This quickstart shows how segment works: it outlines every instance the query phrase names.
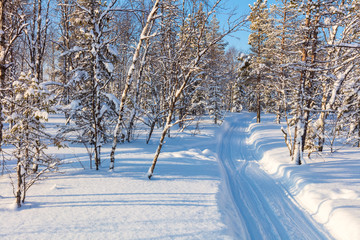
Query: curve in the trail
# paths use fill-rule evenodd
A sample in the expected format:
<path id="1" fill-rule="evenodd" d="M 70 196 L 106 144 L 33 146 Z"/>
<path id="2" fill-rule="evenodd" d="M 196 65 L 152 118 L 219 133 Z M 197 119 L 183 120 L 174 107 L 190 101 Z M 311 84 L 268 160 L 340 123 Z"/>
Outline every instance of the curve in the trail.
<path id="1" fill-rule="evenodd" d="M 303 211 L 286 191 L 283 186 L 279 184 L 259 167 L 256 151 L 245 142 L 248 135 L 247 128 L 252 118 L 252 114 L 241 114 L 233 115 L 226 119 L 218 134 L 218 140 L 217 153 L 223 178 L 223 195 L 230 197 L 231 209 L 234 211 L 228 217 L 229 225 L 232 230 L 235 239 L 273 239 L 298 240 L 307 239 L 311 240 L 318 239 L 329 239 L 333 238 L 324 230 L 324 228 L 313 220 L 310 215 Z"/>

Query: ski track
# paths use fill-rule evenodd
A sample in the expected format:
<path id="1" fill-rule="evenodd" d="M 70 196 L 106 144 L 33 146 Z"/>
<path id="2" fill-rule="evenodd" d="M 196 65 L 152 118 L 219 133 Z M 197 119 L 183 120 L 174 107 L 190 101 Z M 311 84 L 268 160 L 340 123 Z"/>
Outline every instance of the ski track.
<path id="1" fill-rule="evenodd" d="M 235 115 L 225 121 L 218 135 L 218 143 L 217 152 L 221 170 L 224 181 L 225 195 L 230 196 L 232 210 L 227 209 L 233 217 L 229 219 L 232 221 L 232 230 L 235 239 L 312 239 L 332 239 L 322 226 L 315 222 L 310 215 L 298 206 L 295 201 L 282 185 L 278 183 L 261 169 L 257 162 L 260 158 L 252 147 L 245 142 L 248 136 L 247 128 L 253 115 L 249 114 Z"/>

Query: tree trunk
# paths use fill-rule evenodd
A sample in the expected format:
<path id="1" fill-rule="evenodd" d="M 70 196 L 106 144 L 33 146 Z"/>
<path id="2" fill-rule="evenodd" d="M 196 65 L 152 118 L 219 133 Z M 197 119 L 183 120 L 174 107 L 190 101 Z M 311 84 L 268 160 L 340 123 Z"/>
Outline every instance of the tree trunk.
<path id="1" fill-rule="evenodd" d="M 100 145 L 99 141 L 100 137 L 99 129 L 100 119 L 99 120 L 100 108 L 99 84 L 98 73 L 99 64 L 98 53 L 99 49 L 95 49 L 94 52 L 97 52 L 91 56 L 92 69 L 91 76 L 92 91 L 91 98 L 91 115 L 93 131 L 92 136 L 92 144 L 94 145 L 95 169 L 99 171 L 100 160 L 100 156 L 99 151 Z M 98 45 L 93 42 L 92 45 Z"/>
<path id="2" fill-rule="evenodd" d="M 169 112 L 167 117 L 165 126 L 162 132 L 158 147 L 157 148 L 152 164 L 148 171 L 147 175 L 150 180 L 153 175 L 153 174 L 158 158 L 161 152 L 162 147 L 167 133 L 170 128 L 170 125 L 175 107 L 175 102 L 173 102 L 170 107 Z"/>
<path id="3" fill-rule="evenodd" d="M 151 124 L 150 129 L 146 142 L 146 144 L 148 144 L 150 140 L 154 129 L 156 124 L 156 121 L 153 121 Z"/>
<path id="4" fill-rule="evenodd" d="M 0 1 L 0 98 L 3 98 L 4 95 L 3 90 L 4 92 L 5 82 L 5 74 L 6 70 L 5 61 L 5 50 L 6 46 L 5 45 L 4 28 L 3 23 L 4 25 L 5 10 L 5 6 L 6 0 L 2 0 L 4 1 Z M 2 149 L 3 135 L 3 120 L 4 122 L 2 110 L 3 112 L 3 106 L 1 102 L 0 103 L 0 153 Z"/>
<path id="5" fill-rule="evenodd" d="M 302 121 L 299 117 L 298 122 L 295 128 L 295 131 L 293 145 L 293 153 L 292 158 L 296 165 L 301 165 L 302 163 L 302 154 L 303 156 L 302 147 L 302 134 L 301 134 L 303 129 L 301 125 L 302 125 Z"/>
<path id="6" fill-rule="evenodd" d="M 101 162 L 100 155 L 101 142 L 100 141 L 100 131 L 101 125 L 100 127 L 101 122 L 99 117 L 100 105 L 100 101 L 99 97 L 100 97 L 98 93 L 99 89 L 98 90 L 97 87 L 94 89 L 93 98 L 92 110 L 93 114 L 94 134 L 93 139 L 94 143 L 95 163 L 96 170 L 99 170 L 100 162 Z M 98 85 L 95 79 L 95 85 Z"/>
<path id="7" fill-rule="evenodd" d="M 261 121 L 261 108 L 260 95 L 261 97 L 260 90 L 260 85 L 261 77 L 262 76 L 258 75 L 257 84 L 257 109 L 256 107 L 257 113 L 257 123 L 260 123 Z"/>
<path id="8" fill-rule="evenodd" d="M 302 131 L 303 135 L 302 133 L 301 143 L 302 143 L 301 147 L 301 151 L 304 152 L 305 146 L 306 144 L 307 134 L 309 123 L 310 112 L 307 110 L 304 111 L 303 130 Z M 310 106 L 309 100 L 308 103 L 306 107 L 307 107 L 308 110 Z"/>
<path id="9" fill-rule="evenodd" d="M 323 110 L 320 114 L 319 121 L 318 119 L 318 124 L 317 128 L 319 129 L 318 138 L 318 143 L 317 150 L 320 152 L 322 152 L 325 141 L 325 136 L 324 138 L 325 132 L 325 121 L 327 117 L 327 113 L 325 112 L 326 108 L 327 94 L 327 87 L 324 87 L 324 90 L 322 100 L 322 105 L 321 103 L 322 109 Z"/>
<path id="10" fill-rule="evenodd" d="M 257 102 L 257 123 L 260 123 L 261 121 L 261 112 L 260 97 L 260 93 L 258 93 Z"/>
<path id="11" fill-rule="evenodd" d="M 22 176 L 22 183 L 23 191 L 21 201 L 23 203 L 25 202 L 26 192 L 26 177 L 25 179 L 26 174 L 25 172 Z"/>
<path id="12" fill-rule="evenodd" d="M 135 123 L 134 124 L 136 115 L 136 110 L 134 109 L 130 118 L 129 126 L 127 132 L 127 136 L 126 141 L 129 142 L 130 142 L 132 137 L 131 137 L 132 135 Z"/>
<path id="13" fill-rule="evenodd" d="M 122 94 L 119 111 L 117 123 L 114 132 L 112 147 L 110 155 L 110 170 L 114 169 L 115 158 L 115 154 L 118 138 L 121 131 L 121 126 L 123 123 L 123 117 L 125 105 L 126 100 L 128 96 L 128 93 L 130 89 L 132 81 L 132 76 L 135 69 L 136 63 L 138 62 L 141 48 L 144 41 L 149 38 L 151 31 L 152 23 L 159 7 L 160 0 L 156 0 L 151 11 L 148 16 L 147 21 L 142 31 L 137 47 L 133 56 L 132 64 L 129 69 L 127 74 L 125 87 Z"/>
<path id="14" fill-rule="evenodd" d="M 149 46 L 149 39 L 146 39 L 146 46 L 142 57 L 140 69 L 137 77 L 136 90 L 135 94 L 134 103 L 133 102 L 134 108 L 132 114 L 130 118 L 130 121 L 127 133 L 127 141 L 129 142 L 131 141 L 131 137 L 135 123 L 136 116 L 137 112 L 137 109 L 136 108 L 139 100 L 140 88 L 141 81 L 145 65 L 146 57 L 148 52 Z M 152 27 L 153 26 L 149 27 L 152 28 Z"/>
<path id="15" fill-rule="evenodd" d="M 17 169 L 16 168 L 17 176 L 17 190 L 15 198 L 16 196 L 16 202 L 18 207 L 21 207 L 21 202 L 22 190 L 21 186 L 22 188 L 22 181 L 21 166 L 21 162 L 18 158 Z"/>
<path id="16" fill-rule="evenodd" d="M 308 107 L 309 100 L 306 100 L 305 96 L 308 92 L 306 90 L 306 84 L 309 80 L 307 76 L 307 69 L 303 69 L 300 74 L 298 96 L 298 102 L 297 117 L 295 130 L 294 141 L 294 146 L 293 159 L 296 165 L 301 165 L 302 163 L 304 147 L 306 139 L 307 123 L 308 118 L 309 114 L 308 110 L 304 110 L 305 106 Z M 304 44 L 301 50 L 301 61 L 306 65 L 308 58 L 308 48 L 311 35 L 309 30 L 304 33 Z M 305 20 L 305 24 L 306 30 L 310 28 L 311 8 L 311 4 L 308 3 L 306 16 Z"/>
<path id="17" fill-rule="evenodd" d="M 40 82 L 42 81 L 41 76 L 42 78 L 42 43 L 41 45 L 42 37 L 42 16 L 41 18 L 42 10 L 42 0 L 37 0 L 37 17 L 36 21 L 37 25 L 36 40 L 36 56 L 34 65 L 35 69 L 35 79 Z"/>
<path id="18" fill-rule="evenodd" d="M 168 114 L 166 118 L 166 123 L 164 129 L 163 129 L 159 144 L 154 157 L 153 162 L 151 166 L 148 171 L 147 175 L 150 180 L 153 175 L 154 169 L 161 151 L 166 135 L 166 134 L 170 135 L 170 130 L 172 118 L 174 114 L 175 108 L 175 106 L 180 96 L 187 85 L 189 81 L 192 71 L 189 71 L 185 77 L 183 82 L 179 88 L 176 90 L 175 88 L 171 93 L 171 99 L 169 105 L 169 109 Z M 178 122 L 182 122 L 180 118 Z M 196 66 L 197 62 L 195 62 Z"/>
<path id="19" fill-rule="evenodd" d="M 357 147 L 360 148 L 360 119 L 358 122 L 358 136 L 359 140 L 357 142 Z"/>
<path id="20" fill-rule="evenodd" d="M 278 104 L 278 106 L 276 116 L 276 123 L 279 124 L 281 123 L 281 104 Z"/>

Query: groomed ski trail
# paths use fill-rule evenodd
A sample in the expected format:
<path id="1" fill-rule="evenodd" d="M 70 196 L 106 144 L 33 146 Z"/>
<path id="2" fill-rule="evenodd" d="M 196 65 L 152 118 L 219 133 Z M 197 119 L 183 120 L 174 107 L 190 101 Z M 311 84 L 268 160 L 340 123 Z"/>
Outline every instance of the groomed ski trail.
<path id="1" fill-rule="evenodd" d="M 247 129 L 253 116 L 252 114 L 246 113 L 235 114 L 226 119 L 219 131 L 218 136 L 217 154 L 220 167 L 223 178 L 222 187 L 219 194 L 226 223 L 232 232 L 234 239 L 254 239 L 258 240 L 263 239 L 282 239 L 286 240 L 293 239 L 299 240 L 304 239 L 332 239 L 322 226 L 318 224 L 306 213 L 300 208 L 282 186 L 262 170 L 257 162 L 259 157 L 254 149 L 245 142 L 248 135 Z"/>

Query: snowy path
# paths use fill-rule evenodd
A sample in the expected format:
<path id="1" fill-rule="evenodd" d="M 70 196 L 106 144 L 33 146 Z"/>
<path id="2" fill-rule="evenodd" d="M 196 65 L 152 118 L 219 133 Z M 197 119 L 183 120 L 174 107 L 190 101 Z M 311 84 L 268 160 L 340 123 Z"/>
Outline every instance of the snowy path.
<path id="1" fill-rule="evenodd" d="M 236 239 L 332 239 L 323 229 L 323 227 L 314 222 L 310 216 L 297 206 L 283 187 L 277 183 L 259 167 L 257 161 L 259 158 L 252 146 L 246 143 L 248 120 L 252 118 L 250 114 L 234 115 L 225 122 L 219 132 L 218 139 L 218 146 L 217 151 L 220 165 L 224 180 L 222 192 L 224 196 L 229 196 L 232 203 L 223 207 L 230 219 L 228 219 L 231 228 Z"/>

